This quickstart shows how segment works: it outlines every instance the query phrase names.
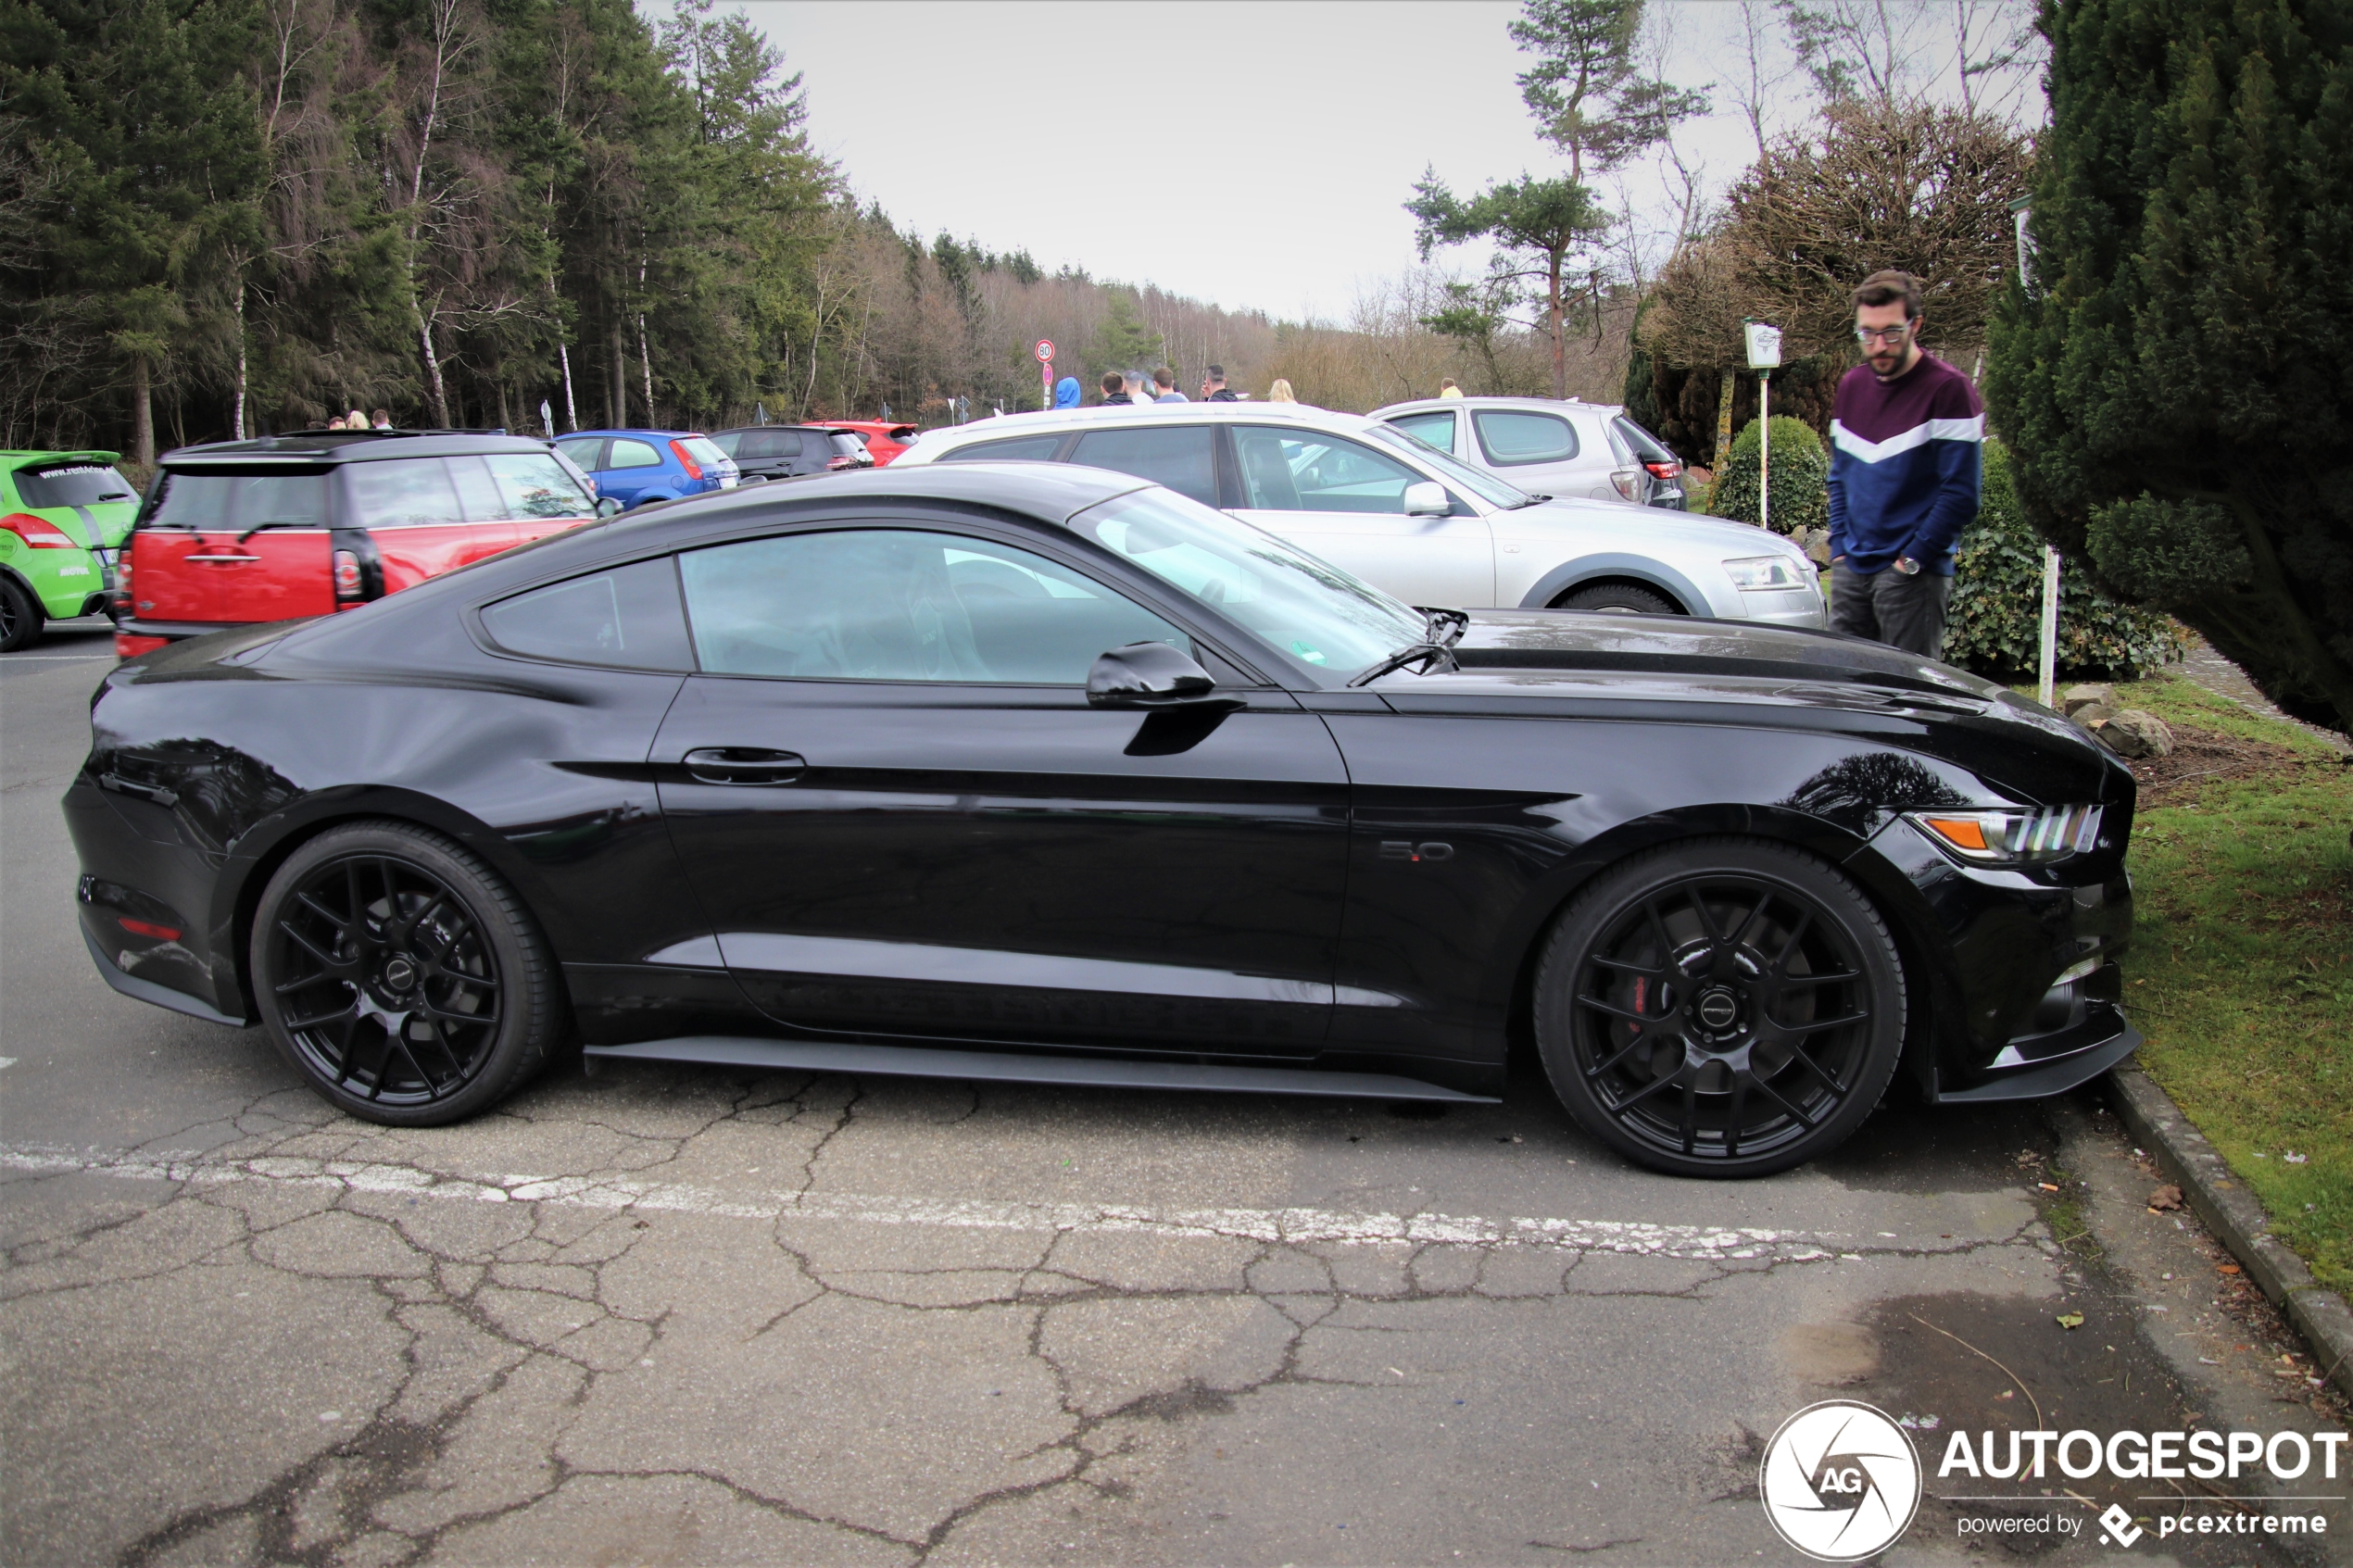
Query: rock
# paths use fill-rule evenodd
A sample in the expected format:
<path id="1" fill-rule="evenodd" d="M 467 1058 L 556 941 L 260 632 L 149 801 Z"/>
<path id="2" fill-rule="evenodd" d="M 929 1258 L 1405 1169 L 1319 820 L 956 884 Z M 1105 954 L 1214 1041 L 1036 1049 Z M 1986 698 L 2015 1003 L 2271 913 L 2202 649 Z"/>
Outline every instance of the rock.
<path id="1" fill-rule="evenodd" d="M 2156 1187 L 2147 1200 L 2147 1207 L 2153 1210 L 2167 1211 L 2183 1210 L 2183 1199 L 2181 1188 L 2177 1185 L 2168 1184 Z"/>
<path id="2" fill-rule="evenodd" d="M 2105 684 L 2087 684 L 2069 686 L 2060 696 L 2062 711 L 2070 717 L 2076 716 L 2079 709 L 2093 705 L 2108 706 L 2113 702 L 2112 688 Z"/>
<path id="3" fill-rule="evenodd" d="M 1831 562 L 1830 549 L 1827 540 L 1808 543 L 1805 546 L 1805 551 L 1808 558 L 1819 568 L 1828 568 Z"/>
<path id="4" fill-rule="evenodd" d="M 2090 703 L 2069 709 L 2069 716 L 2085 727 L 2095 729 L 2114 718 L 2114 711 L 2100 703 Z"/>
<path id="5" fill-rule="evenodd" d="M 2170 729 L 2161 720 L 2145 710 L 2125 709 L 2091 727 L 2099 742 L 2119 756 L 2130 759 L 2162 757 L 2171 754 L 2175 745 Z"/>

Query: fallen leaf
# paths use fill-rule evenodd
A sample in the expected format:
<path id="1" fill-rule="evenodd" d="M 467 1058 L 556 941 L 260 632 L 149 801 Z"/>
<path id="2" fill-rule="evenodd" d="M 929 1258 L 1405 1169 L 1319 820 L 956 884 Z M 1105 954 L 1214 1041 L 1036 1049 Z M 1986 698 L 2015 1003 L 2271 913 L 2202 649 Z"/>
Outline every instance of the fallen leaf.
<path id="1" fill-rule="evenodd" d="M 2242 1272 L 2240 1265 L 2233 1263 L 2218 1264 L 2218 1272 L 2226 1274 L 2235 1275 Z"/>
<path id="2" fill-rule="evenodd" d="M 2055 1321 L 2064 1329 L 2071 1330 L 2081 1327 L 2085 1321 L 2084 1315 L 2080 1312 L 2070 1312 L 2057 1315 Z"/>
<path id="3" fill-rule="evenodd" d="M 2181 1188 L 2175 1185 L 2169 1184 L 2156 1187 L 2147 1200 L 2147 1206 L 2153 1210 L 2178 1210 L 2183 1207 L 2183 1198 Z"/>

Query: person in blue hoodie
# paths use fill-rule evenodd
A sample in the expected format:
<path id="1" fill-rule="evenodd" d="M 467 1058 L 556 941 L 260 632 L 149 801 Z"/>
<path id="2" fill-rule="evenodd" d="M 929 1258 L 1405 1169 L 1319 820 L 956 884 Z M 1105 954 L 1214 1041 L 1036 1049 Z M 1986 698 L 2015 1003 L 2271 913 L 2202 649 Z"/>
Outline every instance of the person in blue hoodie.
<path id="1" fill-rule="evenodd" d="M 1076 377 L 1065 376 L 1055 384 L 1053 408 L 1057 409 L 1075 408 L 1081 405 L 1081 384 Z"/>
<path id="2" fill-rule="evenodd" d="M 1917 278 L 1885 270 L 1868 278 L 1855 293 L 1856 336 L 1866 359 L 1844 375 L 1835 393 L 1831 428 L 1832 453 L 1828 483 L 1833 629 L 1931 659 L 1940 659 L 1958 537 L 1979 511 L 1984 410 L 1975 387 L 1961 371 L 1920 348 L 1921 295 Z"/>

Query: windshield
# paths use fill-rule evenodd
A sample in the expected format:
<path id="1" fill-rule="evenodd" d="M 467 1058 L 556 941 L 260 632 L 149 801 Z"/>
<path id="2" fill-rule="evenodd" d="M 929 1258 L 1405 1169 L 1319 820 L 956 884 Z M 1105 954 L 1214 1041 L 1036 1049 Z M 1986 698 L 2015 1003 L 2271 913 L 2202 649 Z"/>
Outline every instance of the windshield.
<path id="1" fill-rule="evenodd" d="M 1368 433 L 1390 445 L 1404 450 L 1494 507 L 1513 508 L 1528 504 L 1532 496 L 1515 486 L 1465 464 L 1451 454 L 1388 423 L 1374 421 Z"/>
<path id="2" fill-rule="evenodd" d="M 1390 596 L 1254 527 L 1167 490 L 1153 487 L 1103 503 L 1073 518 L 1068 525 L 1190 596 L 1217 608 L 1296 660 L 1343 678 L 1427 636 L 1426 618 Z"/>

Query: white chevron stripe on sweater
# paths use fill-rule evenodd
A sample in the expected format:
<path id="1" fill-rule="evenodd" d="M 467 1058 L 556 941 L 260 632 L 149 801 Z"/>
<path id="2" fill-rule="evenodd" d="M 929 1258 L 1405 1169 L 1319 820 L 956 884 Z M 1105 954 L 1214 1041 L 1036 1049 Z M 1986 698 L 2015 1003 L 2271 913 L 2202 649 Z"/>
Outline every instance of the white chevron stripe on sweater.
<path id="1" fill-rule="evenodd" d="M 1961 419 L 1932 419 L 1877 443 L 1863 439 L 1834 419 L 1830 426 L 1833 447 L 1866 464 L 1874 464 L 1919 447 L 1932 440 L 1947 440 L 1982 443 L 1984 435 L 1982 414 Z"/>

